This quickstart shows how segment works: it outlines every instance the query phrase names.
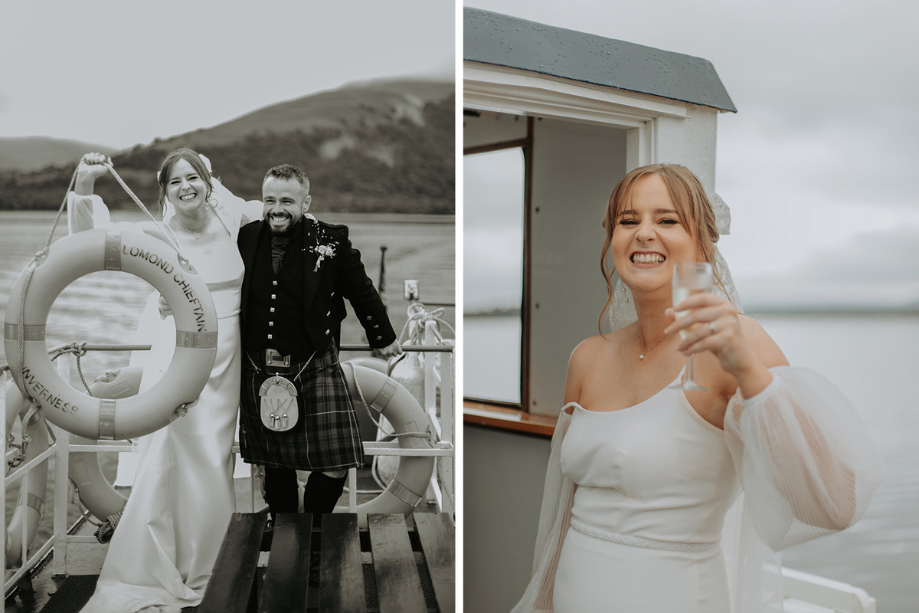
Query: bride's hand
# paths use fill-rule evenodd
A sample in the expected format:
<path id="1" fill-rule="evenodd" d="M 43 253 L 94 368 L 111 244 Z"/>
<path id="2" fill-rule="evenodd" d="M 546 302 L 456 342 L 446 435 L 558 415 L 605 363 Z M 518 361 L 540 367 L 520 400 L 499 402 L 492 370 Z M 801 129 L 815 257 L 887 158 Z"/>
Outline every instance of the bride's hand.
<path id="1" fill-rule="evenodd" d="M 111 164 L 111 159 L 102 154 L 98 153 L 88 153 L 83 156 L 77 169 L 77 173 L 74 190 L 79 195 L 92 195 L 95 180 L 108 172 L 108 168 L 104 164 Z"/>
<path id="2" fill-rule="evenodd" d="M 101 153 L 88 153 L 83 156 L 77 169 L 78 177 L 82 175 L 87 178 L 97 179 L 108 172 L 108 168 L 104 164 L 111 164 L 111 159 Z"/>
<path id="3" fill-rule="evenodd" d="M 687 332 L 686 336 L 676 348 L 685 355 L 695 354 L 705 351 L 710 351 L 717 357 L 723 370 L 737 377 L 742 372 L 755 367 L 757 359 L 744 336 L 738 312 L 730 302 L 719 296 L 711 293 L 701 293 L 692 296 L 666 312 L 674 321 L 664 332 L 670 334 L 683 330 Z M 675 313 L 685 311 L 685 315 L 678 318 Z"/>

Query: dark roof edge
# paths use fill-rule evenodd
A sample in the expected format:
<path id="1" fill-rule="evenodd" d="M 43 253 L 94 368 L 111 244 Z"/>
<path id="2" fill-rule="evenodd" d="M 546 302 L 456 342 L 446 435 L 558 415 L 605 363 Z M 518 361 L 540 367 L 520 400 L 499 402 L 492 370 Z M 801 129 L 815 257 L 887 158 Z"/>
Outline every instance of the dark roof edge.
<path id="1" fill-rule="evenodd" d="M 529 71 L 574 81 L 615 88 L 733 112 L 737 111 L 710 60 L 538 23 L 506 15 L 464 6 L 464 60 Z"/>

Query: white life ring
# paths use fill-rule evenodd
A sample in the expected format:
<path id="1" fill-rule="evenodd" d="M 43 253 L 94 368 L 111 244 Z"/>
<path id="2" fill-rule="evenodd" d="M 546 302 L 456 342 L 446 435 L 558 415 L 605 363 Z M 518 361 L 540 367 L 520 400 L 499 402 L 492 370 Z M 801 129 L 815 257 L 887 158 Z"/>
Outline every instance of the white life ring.
<path id="1" fill-rule="evenodd" d="M 359 428 L 362 441 L 375 441 L 377 437 L 378 428 L 376 424 L 368 411 L 356 411 Z M 387 375 L 389 374 L 389 361 L 375 357 L 366 356 L 354 358 L 348 361 L 348 363 L 366 367 Z"/>
<path id="2" fill-rule="evenodd" d="M 12 289 L 7 306 L 4 327 L 4 344 L 11 371 L 18 384 L 42 405 L 44 418 L 59 427 L 84 438 L 114 440 L 142 436 L 166 426 L 176 418 L 178 408 L 196 400 L 206 384 L 216 359 L 217 317 L 205 281 L 167 243 L 139 232 L 124 232 L 95 229 L 74 234 L 53 243 L 43 261 L 34 268 L 22 311 L 24 324 L 24 359 L 19 363 L 19 337 L 20 305 L 27 272 L 22 273 Z M 102 270 L 119 270 L 133 274 L 149 282 L 164 296 L 174 315 L 176 324 L 176 349 L 167 371 L 157 383 L 143 393 L 120 401 L 93 398 L 74 389 L 60 377 L 52 365 L 45 341 L 45 326 L 51 306 L 62 290 L 79 277 Z"/>
<path id="3" fill-rule="evenodd" d="M 44 461 L 31 470 L 27 486 L 25 482 L 21 482 L 19 498 L 6 532 L 5 549 L 6 569 L 19 563 L 22 556 L 22 529 L 25 522 L 26 538 L 26 547 L 30 546 L 35 537 L 37 529 L 44 516 L 45 505 L 44 500 L 47 488 L 48 462 Z M 27 463 L 49 448 L 50 444 L 48 427 L 45 421 L 38 412 L 34 412 L 29 420 L 22 423 L 23 440 L 29 439 L 23 463 Z M 8 435 L 17 416 L 24 420 L 32 403 L 27 399 L 23 398 L 14 382 L 10 381 L 5 389 L 7 434 Z"/>
<path id="4" fill-rule="evenodd" d="M 430 438 L 415 436 L 398 436 L 400 448 L 431 449 L 434 430 L 429 417 L 416 400 L 403 386 L 384 374 L 372 369 L 346 362 L 343 369 L 353 403 L 358 403 L 363 398 L 370 407 L 383 414 L 392 425 L 396 433 L 413 432 L 424 432 L 430 434 Z M 399 456 L 399 466 L 395 477 L 381 494 L 370 501 L 357 506 L 360 526 L 367 526 L 367 513 L 402 513 L 408 516 L 422 503 L 433 473 L 435 464 L 435 457 Z M 348 512 L 347 507 L 338 507 L 337 512 Z"/>
<path id="5" fill-rule="evenodd" d="M 69 454 L 69 476 L 77 490 L 82 504 L 99 520 L 106 521 L 113 515 L 122 511 L 128 499 L 115 489 L 102 472 L 98 453 L 88 452 L 75 452 Z M 98 378 L 89 388 L 94 398 L 121 399 L 138 394 L 143 370 L 135 366 L 108 373 Z M 71 444 L 89 445 L 96 444 L 95 440 L 74 436 L 71 440 Z"/>

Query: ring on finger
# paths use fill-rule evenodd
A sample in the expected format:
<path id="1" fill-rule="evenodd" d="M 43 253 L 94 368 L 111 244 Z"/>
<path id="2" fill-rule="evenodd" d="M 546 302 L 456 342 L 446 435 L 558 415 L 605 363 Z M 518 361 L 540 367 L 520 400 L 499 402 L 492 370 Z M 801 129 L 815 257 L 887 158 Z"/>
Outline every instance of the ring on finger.
<path id="1" fill-rule="evenodd" d="M 716 330 L 715 325 L 713 321 L 710 321 L 709 324 L 709 328 L 712 335 L 716 334 L 717 331 Z"/>

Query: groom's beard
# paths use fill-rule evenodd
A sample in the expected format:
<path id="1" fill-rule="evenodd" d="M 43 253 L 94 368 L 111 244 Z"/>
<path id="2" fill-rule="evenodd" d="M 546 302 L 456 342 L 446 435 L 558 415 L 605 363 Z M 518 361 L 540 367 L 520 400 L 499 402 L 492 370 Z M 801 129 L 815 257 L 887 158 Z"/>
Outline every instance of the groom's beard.
<path id="1" fill-rule="evenodd" d="M 283 228 L 277 228 L 272 222 L 269 215 L 268 224 L 270 233 L 275 236 L 289 236 L 302 222 L 302 215 L 294 218 L 287 216 L 288 222 Z"/>

